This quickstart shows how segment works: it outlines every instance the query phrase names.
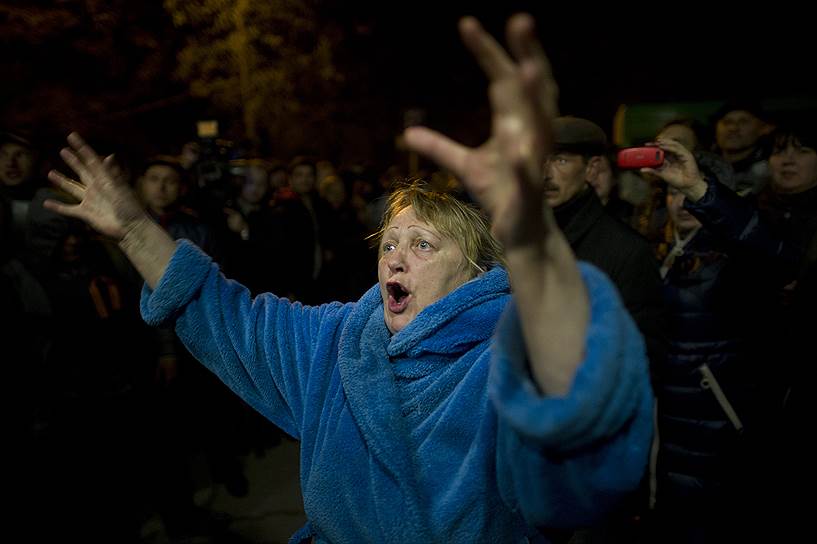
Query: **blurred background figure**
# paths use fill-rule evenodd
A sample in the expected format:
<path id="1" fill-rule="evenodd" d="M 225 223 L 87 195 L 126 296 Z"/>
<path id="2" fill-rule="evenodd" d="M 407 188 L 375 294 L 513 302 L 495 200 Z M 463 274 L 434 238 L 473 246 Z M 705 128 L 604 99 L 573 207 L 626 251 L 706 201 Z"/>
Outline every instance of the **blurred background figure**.
<path id="1" fill-rule="evenodd" d="M 700 221 L 684 208 L 685 197 L 677 188 L 669 187 L 666 194 L 667 221 L 664 241 L 657 246 L 668 316 L 669 353 L 665 364 L 654 369 L 654 386 L 657 398 L 657 456 L 653 471 L 652 503 L 657 516 L 652 525 L 652 542 L 689 544 L 703 542 L 731 541 L 741 532 L 740 514 L 755 482 L 744 471 L 752 465 L 744 460 L 754 455 L 742 437 L 758 434 L 758 388 L 761 378 L 760 361 L 750 341 L 764 336 L 768 291 L 764 290 L 764 274 L 739 252 L 730 254 L 729 246 L 702 226 Z M 751 293 L 753 299 L 748 308 L 744 301 Z M 715 176 L 701 164 L 701 170 L 708 176 Z"/>
<path id="2" fill-rule="evenodd" d="M 25 529 L 43 539 L 77 538 L 86 541 L 135 542 L 148 511 L 150 450 L 159 447 L 147 431 L 145 395 L 150 378 L 148 330 L 139 318 L 136 292 L 132 290 L 111 257 L 109 242 L 88 230 L 83 224 L 48 211 L 41 205 L 46 198 L 69 199 L 54 190 L 44 188 L 37 192 L 30 205 L 28 238 L 38 282 L 47 294 L 49 318 L 36 329 L 46 336 L 40 340 L 39 364 L 31 368 L 36 389 L 36 417 L 30 438 L 31 451 L 24 467 L 28 468 L 27 510 L 51 522 L 33 522 Z M 83 489 L 85 501 L 76 501 L 76 489 Z M 88 339 L 79 345 L 77 337 Z"/>
<path id="3" fill-rule="evenodd" d="M 608 276 L 616 287 L 627 310 L 644 336 L 650 367 L 663 364 L 666 353 L 665 311 L 661 293 L 658 269 L 648 242 L 628 225 L 614 217 L 603 204 L 592 183 L 606 187 L 612 174 L 606 154 L 609 148 L 606 134 L 597 124 L 587 119 L 565 116 L 553 120 L 553 150 L 545 166 L 545 205 L 552 207 L 556 222 L 577 258 L 594 264 Z M 607 542 L 631 542 L 639 529 L 636 522 L 646 502 L 647 483 L 646 478 L 642 484 L 604 525 L 579 532 L 573 542 L 593 542 L 602 538 Z"/>
<path id="4" fill-rule="evenodd" d="M 254 295 L 281 287 L 281 271 L 284 267 L 281 258 L 279 245 L 287 234 L 282 231 L 282 225 L 276 222 L 270 205 L 271 191 L 266 163 L 258 159 L 251 159 L 241 162 L 240 166 L 235 167 L 234 174 L 236 181 L 235 196 L 226 202 L 224 208 L 224 225 L 222 229 L 226 230 L 224 270 L 226 274 L 247 286 Z"/>
<path id="5" fill-rule="evenodd" d="M 342 178 L 338 176 L 328 176 L 322 181 L 319 188 L 320 196 L 328 205 L 325 213 L 322 238 L 323 264 L 318 281 L 320 296 L 323 301 L 355 301 L 367 290 L 373 279 L 370 264 L 377 254 L 368 248 L 366 240 L 368 233 L 365 226 L 358 220 L 358 216 L 348 197 L 349 192 Z"/>
<path id="6" fill-rule="evenodd" d="M 655 139 L 663 138 L 676 141 L 692 152 L 698 163 L 702 164 L 717 177 L 722 184 L 734 190 L 736 186 L 736 177 L 731 164 L 716 153 L 708 151 L 709 143 L 706 128 L 694 118 L 678 118 L 665 123 L 655 135 Z M 665 227 L 668 221 L 667 208 L 667 186 L 652 174 L 640 174 L 648 186 L 648 196 L 635 210 L 633 223 L 636 229 L 654 246 L 664 241 Z"/>
<path id="7" fill-rule="evenodd" d="M 151 452 L 151 464 L 154 477 L 153 498 L 168 534 L 175 538 L 211 534 L 223 529 L 223 522 L 193 503 L 198 484 L 192 472 L 193 461 L 198 455 L 203 455 L 213 481 L 224 485 L 231 494 L 241 497 L 248 493 L 248 485 L 239 456 L 246 442 L 240 437 L 242 416 L 246 409 L 242 401 L 230 391 L 224 389 L 212 373 L 202 368 L 182 344 L 172 327 L 153 328 L 154 387 L 152 391 L 151 414 L 156 449 Z M 135 183 L 136 191 L 151 218 L 164 227 L 174 239 L 187 238 L 220 262 L 224 255 L 214 228 L 200 220 L 194 211 L 183 205 L 183 198 L 189 188 L 189 179 L 178 158 L 166 154 L 149 158 Z"/>
<path id="8" fill-rule="evenodd" d="M 11 219 L 12 237 L 9 241 L 19 249 L 24 238 L 30 203 L 35 192 L 43 184 L 38 178 L 38 158 L 36 150 L 31 140 L 23 136 L 9 132 L 0 132 L 0 194 L 5 198 L 10 207 Z"/>
<path id="9" fill-rule="evenodd" d="M 273 160 L 270 165 L 268 182 L 270 187 L 270 195 L 271 205 L 280 200 L 293 197 L 289 185 L 289 176 L 287 167 L 285 162 L 278 160 Z"/>
<path id="10" fill-rule="evenodd" d="M 616 161 L 616 153 L 613 149 L 600 156 L 600 160 L 597 169 L 592 176 L 588 178 L 587 182 L 593 189 L 608 213 L 628 225 L 632 224 L 635 207 L 632 203 L 622 198 L 620 191 L 620 186 L 618 178 L 619 173 Z"/>
<path id="11" fill-rule="evenodd" d="M 669 363 L 657 381 L 659 435 L 663 444 L 658 450 L 656 507 L 665 542 L 741 541 L 746 540 L 785 541 L 801 531 L 808 520 L 807 507 L 793 491 L 815 481 L 810 477 L 813 451 L 802 438 L 802 429 L 815 412 L 809 388 L 814 379 L 808 314 L 814 310 L 814 253 L 817 243 L 817 131 L 814 122 L 799 114 L 796 119 L 780 122 L 772 138 L 769 184 L 757 195 L 740 196 L 718 180 L 718 176 L 674 140 L 658 141 L 670 158 L 660 169 L 651 170 L 675 188 L 668 203 L 673 217 L 672 236 L 662 257 L 669 304 L 673 311 L 672 346 Z M 754 520 L 750 526 L 743 523 L 747 516 Z M 695 220 L 681 213 L 682 206 Z"/>
<path id="12" fill-rule="evenodd" d="M 734 182 L 736 191 L 741 195 L 758 194 L 770 180 L 768 160 L 770 150 L 768 136 L 775 126 L 767 121 L 767 116 L 759 103 L 746 100 L 732 100 L 727 102 L 711 117 L 715 128 L 715 151 L 732 166 L 735 173 Z"/>
<path id="13" fill-rule="evenodd" d="M 291 192 L 290 197 L 276 200 L 273 210 L 276 225 L 275 229 L 281 244 L 277 251 L 279 255 L 287 255 L 285 264 L 280 258 L 275 261 L 285 290 L 278 293 L 307 304 L 320 302 L 320 292 L 316 283 L 323 265 L 323 237 L 328 234 L 325 228 L 329 206 L 320 197 L 318 192 L 316 162 L 312 157 L 298 156 L 289 163 L 289 181 Z"/>

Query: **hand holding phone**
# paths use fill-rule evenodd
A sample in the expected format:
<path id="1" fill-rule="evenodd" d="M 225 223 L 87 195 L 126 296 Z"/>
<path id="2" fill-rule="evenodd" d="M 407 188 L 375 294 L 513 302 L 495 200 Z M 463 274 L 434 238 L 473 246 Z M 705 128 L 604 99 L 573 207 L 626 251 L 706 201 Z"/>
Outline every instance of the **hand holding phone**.
<path id="1" fill-rule="evenodd" d="M 664 161 L 664 151 L 657 147 L 632 147 L 620 150 L 617 155 L 617 164 L 620 169 L 656 168 L 661 166 Z"/>

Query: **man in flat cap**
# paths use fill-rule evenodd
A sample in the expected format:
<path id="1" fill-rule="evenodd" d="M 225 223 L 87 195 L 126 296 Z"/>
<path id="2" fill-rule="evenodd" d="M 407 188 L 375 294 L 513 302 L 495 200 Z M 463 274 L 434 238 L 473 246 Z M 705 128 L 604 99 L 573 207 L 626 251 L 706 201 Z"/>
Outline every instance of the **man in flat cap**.
<path id="1" fill-rule="evenodd" d="M 659 275 L 655 259 L 647 241 L 631 228 L 606 212 L 595 192 L 589 184 L 600 172 L 601 162 L 608 146 L 605 133 L 598 125 L 586 119 L 574 117 L 558 117 L 553 124 L 554 149 L 546 166 L 545 201 L 553 208 L 556 220 L 578 258 L 594 264 L 606 273 L 618 288 L 625 304 L 645 337 L 650 358 L 653 363 L 665 353 L 665 340 L 661 324 L 663 315 Z"/>
<path id="2" fill-rule="evenodd" d="M 625 305 L 644 336 L 651 368 L 659 368 L 666 356 L 667 342 L 665 334 L 661 281 L 656 262 L 648 242 L 632 228 L 608 213 L 590 184 L 601 173 L 602 159 L 608 148 L 606 135 L 598 125 L 586 119 L 574 117 L 559 117 L 553 121 L 553 151 L 546 164 L 545 201 L 552 207 L 556 220 L 578 259 L 590 262 L 606 273 L 617 287 Z M 628 526 L 629 520 L 647 504 L 646 481 L 641 495 L 634 497 L 629 508 L 625 507 L 620 516 L 611 519 L 610 525 L 583 534 L 591 540 L 597 532 L 610 538 L 608 542 L 629 541 L 627 537 L 634 528 Z"/>

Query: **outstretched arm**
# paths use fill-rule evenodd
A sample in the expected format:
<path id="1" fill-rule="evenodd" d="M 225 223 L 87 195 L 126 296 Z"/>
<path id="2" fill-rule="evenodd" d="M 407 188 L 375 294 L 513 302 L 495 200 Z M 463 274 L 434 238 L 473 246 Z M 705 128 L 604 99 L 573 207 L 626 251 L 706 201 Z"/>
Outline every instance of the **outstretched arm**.
<path id="1" fill-rule="evenodd" d="M 407 144 L 457 174 L 477 201 L 491 214 L 493 232 L 504 247 L 515 300 L 499 322 L 494 343 L 489 392 L 497 414 L 497 481 L 505 503 L 520 511 L 530 525 L 537 527 L 574 527 L 592 523 L 639 483 L 646 468 L 652 428 L 652 398 L 642 338 L 606 276 L 591 266 L 580 267 L 544 199 L 544 166 L 551 149 L 551 121 L 556 114 L 557 89 L 547 59 L 534 36 L 533 21 L 528 15 L 517 15 L 508 22 L 508 42 L 515 61 L 471 17 L 461 21 L 461 35 L 489 77 L 493 117 L 491 138 L 479 148 L 470 149 L 424 127 L 407 130 Z M 531 387 L 528 365 L 538 391 Z"/>
<path id="2" fill-rule="evenodd" d="M 569 391 L 578 366 L 582 360 L 589 313 L 588 299 L 573 253 L 544 202 L 544 164 L 551 147 L 551 121 L 557 114 L 558 89 L 551 73 L 549 62 L 535 37 L 533 21 L 528 15 L 518 15 L 509 20 L 507 31 L 509 45 L 516 61 L 471 17 L 463 19 L 460 25 L 461 36 L 490 79 L 490 99 L 493 111 L 492 136 L 479 148 L 468 148 L 428 128 L 419 127 L 406 130 L 406 141 L 411 148 L 447 168 L 460 178 L 473 196 L 490 215 L 494 234 L 503 245 L 533 376 L 541 391 L 547 395 L 564 395 Z"/>
<path id="3" fill-rule="evenodd" d="M 141 308 L 143 317 L 149 324 L 156 326 L 173 322 L 177 333 L 191 353 L 247 402 L 293 436 L 298 436 L 303 420 L 315 417 L 316 403 L 305 400 L 307 385 L 328 375 L 329 360 L 312 361 L 311 349 L 316 341 L 318 324 L 323 331 L 331 330 L 344 320 L 341 306 L 314 308 L 294 307 L 287 301 L 273 296 L 251 297 L 249 291 L 237 283 L 225 279 L 211 259 L 191 243 L 182 242 L 178 244 L 148 216 L 127 183 L 119 176 L 112 158 L 103 159 L 75 133 L 67 137 L 70 147 L 62 150 L 61 155 L 80 180 L 75 181 L 55 171 L 49 172 L 49 179 L 77 200 L 77 205 L 46 200 L 46 206 L 54 211 L 83 220 L 101 233 L 115 239 L 144 278 L 150 290 L 143 291 Z"/>
<path id="4" fill-rule="evenodd" d="M 79 202 L 73 205 L 51 200 L 44 201 L 45 207 L 59 213 L 82 220 L 103 234 L 115 239 L 151 289 L 155 288 L 165 271 L 176 246 L 175 242 L 160 226 L 150 219 L 138 201 L 133 191 L 118 175 L 112 155 L 103 160 L 77 133 L 68 135 L 69 148 L 61 150 L 61 157 L 79 178 L 78 182 L 56 171 L 49 172 L 49 179 Z"/>

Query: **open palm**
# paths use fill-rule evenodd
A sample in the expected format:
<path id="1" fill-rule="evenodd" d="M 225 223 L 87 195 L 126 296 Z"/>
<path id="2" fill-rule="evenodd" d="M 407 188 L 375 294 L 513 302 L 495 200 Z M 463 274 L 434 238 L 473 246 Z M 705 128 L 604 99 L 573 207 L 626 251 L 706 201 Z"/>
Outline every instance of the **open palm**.
<path id="1" fill-rule="evenodd" d="M 64 148 L 59 154 L 79 178 L 78 182 L 54 170 L 49 173 L 49 179 L 59 187 L 77 200 L 78 204 L 67 204 L 52 200 L 48 200 L 43 204 L 53 211 L 85 221 L 99 232 L 118 240 L 122 240 L 129 230 L 141 221 L 148 219 L 131 187 L 122 178 L 112 156 L 102 160 L 92 148 L 75 132 L 68 136 L 69 148 Z"/>
<path id="2" fill-rule="evenodd" d="M 425 127 L 416 127 L 406 130 L 406 141 L 411 148 L 450 170 L 462 180 L 471 195 L 491 216 L 494 234 L 508 249 L 542 239 L 545 230 L 552 226 L 552 218 L 543 205 L 544 177 L 542 169 L 551 144 L 551 121 L 557 114 L 558 87 L 552 77 L 549 62 L 535 37 L 532 19 L 526 15 L 517 15 L 510 19 L 507 31 L 509 47 L 517 60 L 513 60 L 499 44 L 472 18 L 464 18 L 459 26 L 462 38 L 484 70 L 490 81 L 489 95 L 492 107 L 492 133 L 488 141 L 478 148 L 469 148 Z"/>

